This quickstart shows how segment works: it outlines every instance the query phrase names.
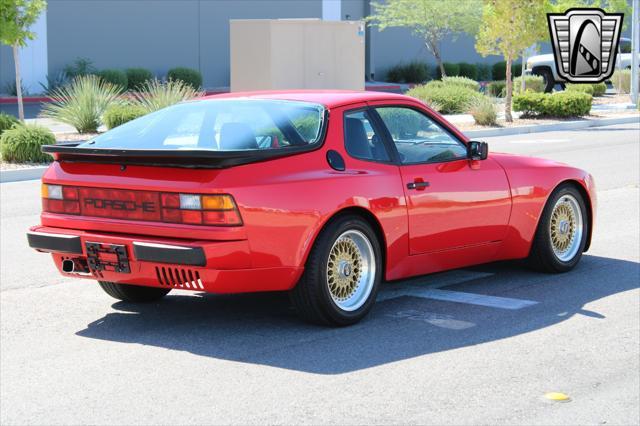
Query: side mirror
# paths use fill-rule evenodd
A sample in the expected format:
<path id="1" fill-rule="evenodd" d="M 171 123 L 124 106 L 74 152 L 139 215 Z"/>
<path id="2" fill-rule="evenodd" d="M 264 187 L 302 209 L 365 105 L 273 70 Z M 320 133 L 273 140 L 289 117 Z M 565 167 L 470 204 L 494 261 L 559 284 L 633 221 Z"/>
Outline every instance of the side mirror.
<path id="1" fill-rule="evenodd" d="M 486 142 L 474 141 L 470 141 L 467 146 L 467 152 L 469 160 L 485 160 L 488 156 L 488 145 Z"/>

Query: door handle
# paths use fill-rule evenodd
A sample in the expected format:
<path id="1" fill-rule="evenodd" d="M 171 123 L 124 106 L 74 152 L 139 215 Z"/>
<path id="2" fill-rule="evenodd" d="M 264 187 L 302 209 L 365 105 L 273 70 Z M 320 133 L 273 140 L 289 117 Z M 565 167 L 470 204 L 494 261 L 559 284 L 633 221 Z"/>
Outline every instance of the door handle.
<path id="1" fill-rule="evenodd" d="M 407 184 L 407 188 L 409 189 L 422 190 L 425 188 L 430 186 L 429 182 L 419 181 L 415 181 L 417 182 L 411 182 Z"/>

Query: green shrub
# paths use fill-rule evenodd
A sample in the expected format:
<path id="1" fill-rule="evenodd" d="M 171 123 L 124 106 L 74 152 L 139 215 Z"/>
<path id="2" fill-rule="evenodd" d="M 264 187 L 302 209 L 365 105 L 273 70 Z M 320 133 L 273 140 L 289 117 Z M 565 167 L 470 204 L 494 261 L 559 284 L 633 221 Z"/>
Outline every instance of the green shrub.
<path id="1" fill-rule="evenodd" d="M 39 163 L 51 161 L 51 157 L 41 152 L 41 146 L 55 144 L 55 137 L 51 131 L 44 127 L 33 125 L 17 125 L 10 129 L 3 132 L 0 138 L 0 151 L 4 161 L 16 163 L 34 162 Z"/>
<path id="2" fill-rule="evenodd" d="M 107 69 L 97 72 L 96 74 L 105 81 L 117 86 L 119 86 L 124 90 L 126 90 L 128 86 L 128 81 L 126 73 L 123 71 L 115 69 Z"/>
<path id="3" fill-rule="evenodd" d="M 621 70 L 615 70 L 611 79 L 612 84 L 618 93 L 626 94 L 630 93 L 631 79 L 631 69 L 623 69 Z"/>
<path id="4" fill-rule="evenodd" d="M 42 111 L 42 116 L 72 125 L 80 133 L 95 133 L 101 124 L 102 115 L 110 105 L 120 102 L 119 98 L 121 88 L 105 81 L 94 75 L 87 75 L 75 78 L 69 85 L 57 89 L 50 95 L 52 102 L 45 105 Z"/>
<path id="5" fill-rule="evenodd" d="M 91 74 L 95 73 L 96 69 L 93 65 L 93 62 L 89 59 L 80 57 L 70 64 L 66 65 L 63 69 L 63 71 L 67 79 L 73 79 L 77 77 Z"/>
<path id="6" fill-rule="evenodd" d="M 480 97 L 472 103 L 470 109 L 470 113 L 473 117 L 476 124 L 488 126 L 491 125 L 496 125 L 497 119 L 497 109 L 495 103 L 491 99 L 486 96 Z"/>
<path id="7" fill-rule="evenodd" d="M 477 71 L 477 76 L 476 80 L 479 81 L 487 81 L 491 80 L 491 72 L 492 68 L 491 65 L 487 64 L 478 63 L 477 65 L 476 63 Z"/>
<path id="8" fill-rule="evenodd" d="M 521 92 L 521 84 L 523 77 L 525 82 L 525 91 L 530 91 L 540 93 L 544 92 L 545 88 L 545 85 L 543 77 L 534 75 L 529 75 L 522 77 L 516 77 L 513 82 L 513 94 Z"/>
<path id="9" fill-rule="evenodd" d="M 408 109 L 404 108 L 380 108 L 376 110 L 383 120 L 393 138 L 407 138 L 413 135 L 415 136 L 421 128 L 421 119 L 419 115 Z"/>
<path id="10" fill-rule="evenodd" d="M 183 101 L 202 95 L 202 93 L 195 90 L 190 86 L 179 80 L 171 80 L 164 82 L 155 79 L 146 82 L 144 85 L 140 86 L 138 92 L 134 93 L 135 103 L 141 107 L 147 112 L 152 112 Z"/>
<path id="11" fill-rule="evenodd" d="M 530 92 L 514 96 L 513 101 L 513 107 L 514 111 L 522 111 L 525 115 L 536 116 L 573 117 L 585 116 L 589 114 L 591 107 L 592 98 L 590 94 L 571 91 L 566 91 L 551 94 Z"/>
<path id="12" fill-rule="evenodd" d="M 586 93 L 592 96 L 594 95 L 594 89 L 592 85 L 590 84 L 566 84 L 566 86 L 565 90 L 571 92 L 575 92 Z"/>
<path id="13" fill-rule="evenodd" d="M 459 68 L 459 76 L 468 78 L 472 80 L 478 80 L 478 69 L 476 64 L 473 64 L 462 62 L 458 64 Z"/>
<path id="14" fill-rule="evenodd" d="M 573 84 L 567 84 L 565 90 L 578 92 L 587 93 L 595 97 L 602 96 L 606 91 L 607 85 L 603 82 L 597 83 L 591 84 L 587 83 Z"/>
<path id="15" fill-rule="evenodd" d="M 407 95 L 414 97 L 430 105 L 431 107 L 444 114 L 467 113 L 473 102 L 483 95 L 476 91 L 463 86 L 452 84 L 445 84 L 439 81 L 435 81 L 421 86 L 417 86 L 407 92 Z"/>
<path id="16" fill-rule="evenodd" d="M 443 66 L 447 77 L 448 76 L 459 76 L 460 74 L 460 67 L 458 63 L 443 62 Z M 437 66 L 436 65 L 435 71 L 436 71 L 435 75 L 437 79 L 441 79 L 442 77 L 441 71 L 439 67 Z"/>
<path id="17" fill-rule="evenodd" d="M 480 87 L 479 83 L 471 79 L 464 77 L 460 76 L 456 76 L 452 77 L 447 76 L 442 79 L 442 82 L 446 85 L 452 85 L 465 87 L 475 91 L 479 91 Z"/>
<path id="18" fill-rule="evenodd" d="M 145 109 L 139 105 L 123 104 L 113 104 L 105 112 L 103 116 L 103 122 L 108 129 L 112 129 L 122 124 L 140 117 L 146 114 Z"/>
<path id="19" fill-rule="evenodd" d="M 14 125 L 19 123 L 18 119 L 11 115 L 4 113 L 0 112 L 0 136 L 6 130 L 11 129 Z"/>
<path id="20" fill-rule="evenodd" d="M 67 75 L 63 70 L 54 75 L 47 74 L 45 78 L 46 78 L 46 84 L 40 81 L 39 84 L 42 88 L 45 94 L 49 95 L 55 90 L 63 86 L 68 83 Z"/>
<path id="21" fill-rule="evenodd" d="M 178 67 L 172 69 L 168 71 L 167 79 L 170 80 L 181 81 L 189 86 L 195 90 L 199 90 L 202 86 L 202 77 L 200 72 L 196 70 L 188 68 L 182 67 Z"/>
<path id="22" fill-rule="evenodd" d="M 429 67 L 426 63 L 418 61 L 414 61 L 407 64 L 398 64 L 388 70 L 386 76 L 387 81 L 399 83 L 422 83 L 428 80 L 430 76 Z"/>
<path id="23" fill-rule="evenodd" d="M 128 85 L 127 88 L 129 91 L 133 91 L 138 90 L 139 87 L 143 85 L 148 81 L 154 80 L 154 76 L 152 72 L 146 69 L 142 68 L 129 68 L 124 71 L 127 77 L 127 81 Z"/>
<path id="24" fill-rule="evenodd" d="M 487 93 L 491 96 L 498 97 L 505 97 L 506 81 L 502 80 L 504 81 L 493 81 L 488 84 L 486 89 Z"/>
<path id="25" fill-rule="evenodd" d="M 502 61 L 495 63 L 492 67 L 492 78 L 495 80 L 506 80 L 506 61 Z M 522 74 L 521 63 L 512 63 L 511 69 L 512 71 L 512 78 L 518 77 Z"/>

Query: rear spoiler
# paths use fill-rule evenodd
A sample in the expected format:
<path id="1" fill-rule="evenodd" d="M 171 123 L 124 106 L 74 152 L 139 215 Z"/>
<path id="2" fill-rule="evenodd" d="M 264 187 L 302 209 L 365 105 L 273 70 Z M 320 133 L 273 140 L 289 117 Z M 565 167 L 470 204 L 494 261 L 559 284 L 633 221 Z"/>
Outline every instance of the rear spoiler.
<path id="1" fill-rule="evenodd" d="M 192 168 L 225 168 L 289 156 L 318 149 L 322 144 L 317 144 L 306 146 L 292 146 L 275 149 L 226 151 L 196 150 L 154 150 L 132 149 L 113 149 L 82 147 L 78 147 L 82 142 L 66 142 L 53 145 L 45 145 L 41 147 L 42 152 L 52 155 L 55 161 L 72 162 L 83 162 L 140 165 Z"/>

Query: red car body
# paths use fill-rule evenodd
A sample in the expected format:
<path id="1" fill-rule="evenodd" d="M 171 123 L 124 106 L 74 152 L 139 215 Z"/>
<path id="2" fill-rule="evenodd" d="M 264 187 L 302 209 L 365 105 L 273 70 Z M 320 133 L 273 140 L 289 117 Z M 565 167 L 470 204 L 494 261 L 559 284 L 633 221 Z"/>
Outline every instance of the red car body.
<path id="1" fill-rule="evenodd" d="M 122 165 L 77 161 L 56 160 L 43 176 L 43 183 L 67 186 L 143 191 L 233 195 L 242 221 L 242 226 L 206 226 L 43 212 L 40 225 L 31 228 L 30 235 L 79 237 L 81 253 L 70 253 L 32 243 L 33 248 L 50 252 L 57 267 L 64 275 L 152 287 L 169 287 L 219 293 L 231 293 L 287 290 L 295 287 L 304 270 L 306 260 L 318 235 L 331 218 L 346 211 L 362 216 L 373 226 L 383 246 L 384 280 L 392 280 L 506 259 L 520 259 L 528 256 L 540 217 L 548 197 L 562 182 L 572 182 L 587 199 L 589 224 L 593 224 L 596 204 L 593 179 L 585 171 L 552 161 L 515 155 L 492 153 L 484 161 L 465 159 L 440 163 L 404 165 L 366 161 L 351 157 L 344 147 L 343 113 L 373 106 L 408 106 L 425 114 L 467 145 L 469 140 L 439 114 L 412 97 L 385 93 L 292 91 L 229 94 L 215 97 L 296 100 L 325 105 L 329 117 L 324 140 L 318 149 L 294 155 L 219 169 L 194 169 L 169 166 Z M 125 245 L 130 271 L 126 273 L 109 270 L 63 273 L 63 260 L 90 258 L 86 243 Z M 175 246 L 203 250 L 204 264 L 174 264 L 169 261 L 151 261 L 138 258 L 133 242 L 151 247 Z M 326 155 L 329 150 L 335 150 L 343 157 L 346 167 L 342 172 L 329 166 Z M 406 185 L 427 180 L 431 186 L 410 190 Z"/>

